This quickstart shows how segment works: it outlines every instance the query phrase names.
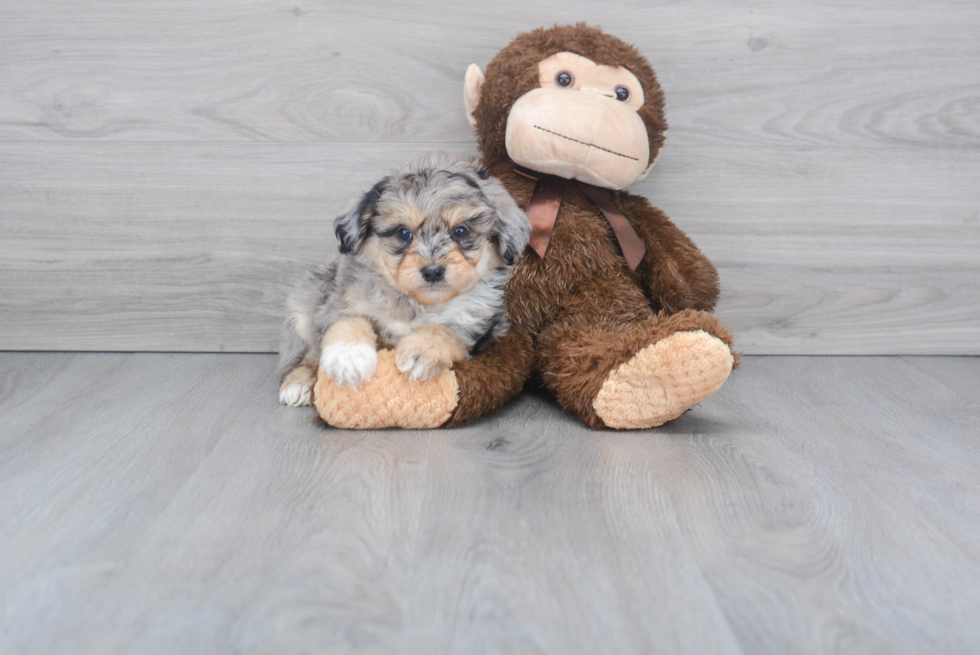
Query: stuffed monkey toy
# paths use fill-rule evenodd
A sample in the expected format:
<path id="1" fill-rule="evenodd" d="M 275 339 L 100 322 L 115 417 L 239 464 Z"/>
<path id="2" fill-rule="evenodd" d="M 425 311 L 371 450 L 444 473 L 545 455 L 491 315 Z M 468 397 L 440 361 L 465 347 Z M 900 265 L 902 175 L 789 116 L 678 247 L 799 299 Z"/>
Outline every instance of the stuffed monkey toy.
<path id="1" fill-rule="evenodd" d="M 562 406 L 593 428 L 637 429 L 658 426 L 677 417 L 718 390 L 737 364 L 730 332 L 711 313 L 719 294 L 717 270 L 680 229 L 645 199 L 622 190 L 648 173 L 662 149 L 666 130 L 663 94 L 651 65 L 635 48 L 597 29 L 580 24 L 536 30 L 520 35 L 488 64 L 485 77 L 474 63 L 465 73 L 464 98 L 470 122 L 475 127 L 486 169 L 501 181 L 532 222 L 531 244 L 518 260 L 507 291 L 511 330 L 477 357 L 457 363 L 454 369 L 420 387 L 404 378 L 382 353 L 375 379 L 356 388 L 342 388 L 320 374 L 314 393 L 316 407 L 326 422 L 341 427 L 450 427 L 495 410 L 519 391 L 530 376 L 536 375 Z"/>

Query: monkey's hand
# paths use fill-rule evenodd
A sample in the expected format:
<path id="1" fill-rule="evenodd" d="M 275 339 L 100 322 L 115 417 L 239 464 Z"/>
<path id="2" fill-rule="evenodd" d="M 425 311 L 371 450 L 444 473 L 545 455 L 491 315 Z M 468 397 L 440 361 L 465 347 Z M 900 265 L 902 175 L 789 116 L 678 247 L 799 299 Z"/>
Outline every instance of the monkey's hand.
<path id="1" fill-rule="evenodd" d="M 624 194 L 617 194 L 616 203 L 631 222 L 647 249 L 638 269 L 643 278 L 647 293 L 656 310 L 672 314 L 688 309 L 712 311 L 719 296 L 718 274 L 714 266 L 683 231 L 678 228 L 662 211 L 650 205 L 646 198 Z"/>

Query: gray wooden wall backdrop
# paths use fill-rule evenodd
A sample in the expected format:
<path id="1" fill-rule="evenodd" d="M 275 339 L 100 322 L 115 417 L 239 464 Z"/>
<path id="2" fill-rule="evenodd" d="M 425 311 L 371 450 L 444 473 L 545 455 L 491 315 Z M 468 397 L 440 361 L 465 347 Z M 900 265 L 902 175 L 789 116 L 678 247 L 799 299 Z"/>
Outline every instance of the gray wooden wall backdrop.
<path id="1" fill-rule="evenodd" d="M 717 313 L 740 334 L 738 344 L 748 353 L 847 354 L 980 354 L 980 1 L 883 0 L 619 2 L 498 0 L 469 3 L 281 0 L 147 0 L 0 2 L 0 349 L 274 351 L 284 289 L 300 268 L 335 254 L 330 222 L 346 200 L 403 158 L 433 148 L 473 154 L 476 145 L 462 111 L 461 78 L 469 62 L 484 64 L 520 30 L 583 19 L 638 45 L 657 68 L 668 98 L 669 140 L 651 178 L 636 185 L 692 236 L 721 269 L 725 295 Z"/>

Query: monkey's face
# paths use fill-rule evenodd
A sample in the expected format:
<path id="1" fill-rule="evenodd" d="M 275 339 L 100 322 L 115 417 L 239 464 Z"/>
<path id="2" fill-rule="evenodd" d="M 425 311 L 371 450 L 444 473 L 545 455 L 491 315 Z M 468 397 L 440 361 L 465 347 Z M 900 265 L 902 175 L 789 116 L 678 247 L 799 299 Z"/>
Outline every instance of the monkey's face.
<path id="1" fill-rule="evenodd" d="M 568 52 L 560 52 L 538 62 L 539 86 L 523 95 L 512 106 L 507 120 L 505 141 L 507 153 L 514 162 L 534 170 L 613 189 L 622 189 L 643 176 L 649 168 L 649 140 L 645 123 L 637 112 L 644 102 L 644 93 L 639 80 L 625 67 L 598 65 L 585 57 Z"/>

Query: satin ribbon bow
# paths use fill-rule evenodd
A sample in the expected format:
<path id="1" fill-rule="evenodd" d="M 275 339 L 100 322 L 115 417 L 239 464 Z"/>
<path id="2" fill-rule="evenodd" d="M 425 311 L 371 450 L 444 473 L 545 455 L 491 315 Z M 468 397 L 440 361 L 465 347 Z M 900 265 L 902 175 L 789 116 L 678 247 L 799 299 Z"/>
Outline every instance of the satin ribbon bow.
<path id="1" fill-rule="evenodd" d="M 532 229 L 529 246 L 543 259 L 547 250 L 562 200 L 563 193 L 568 180 L 550 175 L 543 175 L 537 178 L 537 183 L 525 211 L 531 224 Z M 588 199 L 597 206 L 611 226 L 619 244 L 630 270 L 635 270 L 645 254 L 645 246 L 623 213 L 616 207 L 609 190 L 575 180 L 574 182 Z"/>

